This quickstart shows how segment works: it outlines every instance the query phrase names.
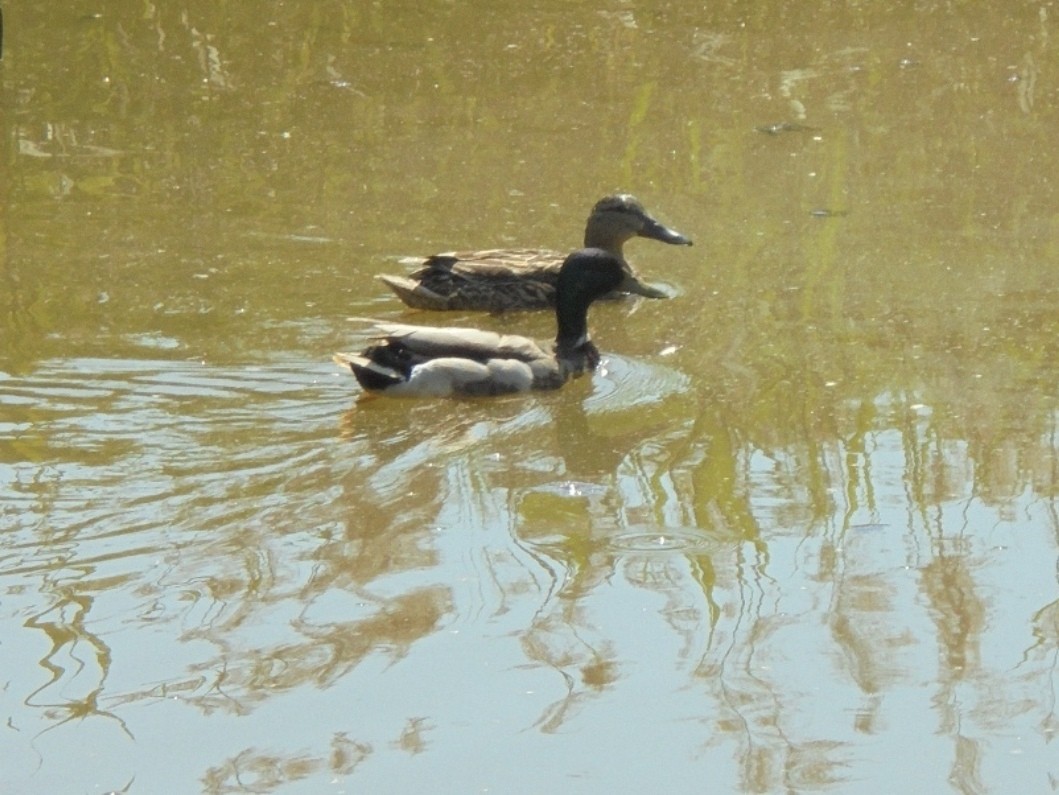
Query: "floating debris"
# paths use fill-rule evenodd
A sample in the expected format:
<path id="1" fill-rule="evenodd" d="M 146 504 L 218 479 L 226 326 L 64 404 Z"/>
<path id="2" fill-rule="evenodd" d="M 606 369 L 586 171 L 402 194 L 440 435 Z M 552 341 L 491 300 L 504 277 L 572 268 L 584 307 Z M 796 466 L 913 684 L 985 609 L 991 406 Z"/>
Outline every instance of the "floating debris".
<path id="1" fill-rule="evenodd" d="M 754 130 L 770 135 L 776 135 L 789 132 L 817 132 L 819 128 L 790 122 L 779 122 L 774 124 L 757 126 Z"/>
<path id="2" fill-rule="evenodd" d="M 827 218 L 844 217 L 848 215 L 848 211 L 842 210 L 834 210 L 826 208 L 815 208 L 809 211 L 810 216 L 817 218 Z"/>

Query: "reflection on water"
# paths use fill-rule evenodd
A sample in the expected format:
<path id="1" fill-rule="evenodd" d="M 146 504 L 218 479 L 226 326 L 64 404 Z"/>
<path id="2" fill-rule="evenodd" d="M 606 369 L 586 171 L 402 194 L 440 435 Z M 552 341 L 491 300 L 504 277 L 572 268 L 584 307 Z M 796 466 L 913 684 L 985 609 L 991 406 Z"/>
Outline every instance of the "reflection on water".
<path id="1" fill-rule="evenodd" d="M 9 7 L 0 82 L 8 178 L 0 181 L 0 624 L 4 650 L 2 788 L 18 791 L 571 791 L 716 791 L 1031 792 L 1055 790 L 1057 609 L 1059 280 L 1056 276 L 1054 15 L 1050 7 L 869 6 L 626 4 L 616 11 L 558 4 L 374 6 L 339 1 L 255 9 L 191 2 L 72 12 L 51 3 Z M 373 280 L 405 256 L 472 247 L 576 245 L 587 200 L 628 189 L 696 239 L 695 257 L 641 247 L 629 251 L 647 280 L 671 285 L 672 300 L 597 306 L 591 320 L 604 366 L 556 393 L 485 400 L 401 402 L 363 398 L 328 356 L 364 343 L 354 316 L 472 325 L 550 337 L 554 321 L 545 314 L 439 316 L 405 312 Z"/>
<path id="2" fill-rule="evenodd" d="M 889 725 L 950 725 L 958 741 L 952 774 L 980 782 L 981 743 L 955 727 L 1005 733 L 1013 723 L 1050 737 L 1055 714 L 1003 705 L 1036 702 L 1055 660 L 1050 597 L 1037 601 L 1040 617 L 1019 616 L 1022 602 L 987 593 L 1050 594 L 1048 573 L 1032 564 L 1041 543 L 1055 543 L 1056 522 L 1039 475 L 1032 490 L 979 478 L 963 444 L 947 441 L 925 405 L 893 399 L 831 417 L 839 434 L 812 454 L 748 444 L 670 368 L 610 355 L 603 373 L 541 398 L 406 404 L 352 399 L 345 375 L 296 364 L 226 368 L 196 362 L 77 360 L 42 363 L 32 378 L 5 379 L 5 606 L 24 628 L 12 642 L 25 686 L 20 724 L 44 753 L 56 753 L 89 724 L 113 753 L 172 722 L 187 728 L 253 715 L 311 738 L 296 745 L 238 732 L 197 775 L 209 790 L 247 779 L 266 789 L 321 775 L 391 777 L 371 761 L 395 755 L 463 760 L 457 725 L 510 725 L 515 737 L 531 728 L 588 753 L 601 742 L 631 749 L 637 733 L 616 732 L 619 714 L 672 715 L 676 725 L 657 725 L 681 757 L 693 746 L 699 760 L 720 760 L 742 747 L 728 784 L 768 789 L 777 764 L 803 789 L 841 784 L 851 765 L 873 774 L 858 737 L 881 739 L 897 750 Z M 162 725 L 130 708 L 152 704 L 167 714 Z M 980 492 L 1015 489 L 997 506 Z M 530 743 L 530 753 L 547 758 L 548 744 Z"/>

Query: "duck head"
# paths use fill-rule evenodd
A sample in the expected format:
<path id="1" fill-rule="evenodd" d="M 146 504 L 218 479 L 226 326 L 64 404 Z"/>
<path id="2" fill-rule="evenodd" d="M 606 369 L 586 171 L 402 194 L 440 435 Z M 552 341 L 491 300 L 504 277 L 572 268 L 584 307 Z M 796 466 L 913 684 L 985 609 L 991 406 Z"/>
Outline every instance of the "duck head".
<path id="1" fill-rule="evenodd" d="M 618 194 L 605 197 L 596 203 L 586 223 L 585 248 L 600 248 L 621 255 L 621 247 L 629 239 L 639 236 L 674 245 L 692 245 L 692 240 L 662 224 L 648 214 L 639 200 L 629 194 Z"/>
<path id="2" fill-rule="evenodd" d="M 634 237 L 643 237 L 674 245 L 693 245 L 690 239 L 662 224 L 648 214 L 641 203 L 631 194 L 617 194 L 605 197 L 596 203 L 586 224 L 585 239 L 586 247 L 598 248 L 617 256 L 624 264 L 625 275 L 618 289 L 623 292 L 654 298 L 667 298 L 667 293 L 640 281 L 631 268 L 624 260 L 623 246 L 626 241 Z"/>
<path id="3" fill-rule="evenodd" d="M 602 249 L 590 248 L 574 252 L 566 258 L 559 272 L 556 288 L 556 313 L 558 330 L 555 351 L 560 363 L 574 375 L 593 368 L 599 363 L 599 353 L 590 339 L 587 327 L 587 313 L 591 303 L 621 286 L 627 275 L 624 261 Z"/>

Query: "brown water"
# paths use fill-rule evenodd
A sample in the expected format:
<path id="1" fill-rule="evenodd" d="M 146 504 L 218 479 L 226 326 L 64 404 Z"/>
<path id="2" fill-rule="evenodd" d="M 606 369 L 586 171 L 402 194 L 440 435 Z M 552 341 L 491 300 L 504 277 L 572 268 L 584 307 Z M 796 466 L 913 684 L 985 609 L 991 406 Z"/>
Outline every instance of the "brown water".
<path id="1" fill-rule="evenodd" d="M 615 3 L 551 3 L 6 3 L 0 105 L 6 145 L 0 188 L 0 705 L 0 792 L 1051 792 L 1059 789 L 1059 505 L 1059 248 L 1057 4 Z M 691 250 L 634 240 L 628 252 L 649 280 L 670 285 L 674 300 L 598 306 L 591 317 L 604 368 L 557 393 L 482 401 L 358 401 L 356 384 L 329 364 L 331 351 L 361 346 L 365 332 L 347 318 L 367 315 L 551 334 L 548 314 L 501 317 L 405 313 L 373 278 L 414 253 L 506 245 L 576 246 L 591 202 L 617 189 L 634 192 L 663 220 L 697 240 Z"/>

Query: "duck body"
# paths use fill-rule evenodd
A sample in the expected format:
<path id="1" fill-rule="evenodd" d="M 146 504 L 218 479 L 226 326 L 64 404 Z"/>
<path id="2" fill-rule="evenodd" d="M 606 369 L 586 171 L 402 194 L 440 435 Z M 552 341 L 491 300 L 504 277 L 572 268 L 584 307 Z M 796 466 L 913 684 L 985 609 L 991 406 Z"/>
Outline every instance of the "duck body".
<path id="1" fill-rule="evenodd" d="M 432 256 L 423 261 L 418 269 L 407 277 L 384 275 L 378 277 L 408 306 L 421 309 L 502 311 L 554 307 L 558 274 L 565 256 L 549 249 L 517 249 L 496 249 L 472 252 L 449 252 Z M 691 240 L 661 224 L 650 216 L 636 198 L 625 193 L 602 198 L 594 207 L 586 223 L 584 244 L 586 249 L 598 249 L 608 253 L 621 262 L 623 278 L 613 294 L 629 293 L 656 298 L 667 298 L 664 292 L 642 282 L 624 257 L 623 244 L 637 235 L 674 245 L 692 245 Z"/>
<path id="2" fill-rule="evenodd" d="M 564 257 L 560 252 L 536 249 L 494 249 L 472 252 L 448 252 L 431 256 L 422 262 L 419 268 L 406 277 L 384 275 L 378 276 L 408 307 L 431 310 L 480 310 L 498 312 L 520 309 L 535 309 L 553 307 L 555 302 L 555 287 Z"/>
<path id="3" fill-rule="evenodd" d="M 359 354 L 336 353 L 335 362 L 350 369 L 366 392 L 397 396 L 426 397 L 459 396 L 488 396 L 538 390 L 558 389 L 569 379 L 597 367 L 600 356 L 587 331 L 587 311 L 591 303 L 617 288 L 625 277 L 621 261 L 600 249 L 584 249 L 567 256 L 557 274 L 555 303 L 558 332 L 552 349 L 524 336 L 502 334 L 470 328 L 447 328 L 372 321 L 375 333 L 369 346 Z"/>
<path id="4" fill-rule="evenodd" d="M 439 397 L 455 395 L 488 396 L 528 391 L 532 389 L 556 389 L 566 381 L 556 356 L 532 339 L 516 335 L 503 335 L 471 328 L 446 328 L 384 323 L 374 323 L 372 344 L 361 355 L 335 354 L 336 362 L 348 366 L 366 390 L 394 396 Z"/>

